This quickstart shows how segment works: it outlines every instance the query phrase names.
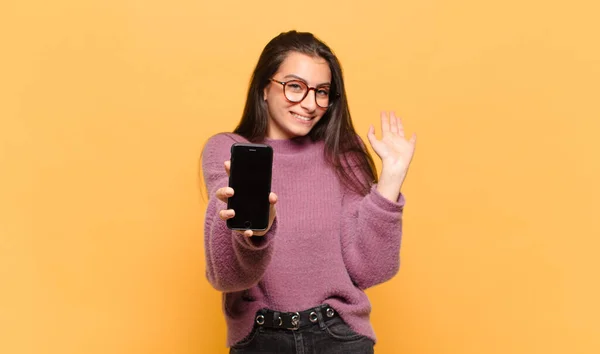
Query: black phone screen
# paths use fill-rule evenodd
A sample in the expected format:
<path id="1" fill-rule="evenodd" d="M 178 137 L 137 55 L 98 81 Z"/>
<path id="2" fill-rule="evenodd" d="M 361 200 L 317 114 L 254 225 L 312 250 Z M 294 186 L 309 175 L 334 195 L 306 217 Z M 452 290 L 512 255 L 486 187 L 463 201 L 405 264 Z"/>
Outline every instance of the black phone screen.
<path id="1" fill-rule="evenodd" d="M 229 186 L 234 189 L 234 195 L 228 199 L 228 209 L 235 210 L 235 216 L 227 221 L 228 228 L 236 230 L 264 230 L 268 227 L 270 206 L 269 197 L 271 186 L 273 152 L 270 146 L 262 144 L 248 144 L 236 143 L 231 146 L 231 160 Z"/>

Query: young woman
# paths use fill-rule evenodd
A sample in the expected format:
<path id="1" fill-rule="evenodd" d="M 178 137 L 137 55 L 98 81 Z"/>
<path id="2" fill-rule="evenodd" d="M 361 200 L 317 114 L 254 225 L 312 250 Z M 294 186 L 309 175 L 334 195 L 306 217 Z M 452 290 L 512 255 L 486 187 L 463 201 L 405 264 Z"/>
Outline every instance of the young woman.
<path id="1" fill-rule="evenodd" d="M 330 48 L 311 34 L 290 31 L 273 38 L 264 49 L 253 73 L 245 107 L 240 123 L 232 133 L 223 133 L 211 137 L 203 150 L 202 165 L 205 183 L 210 196 L 205 219 L 205 242 L 207 277 L 212 286 L 223 293 L 223 308 L 228 329 L 227 342 L 231 353 L 372 353 L 376 337 L 370 322 L 371 305 L 363 290 L 390 279 L 398 272 L 404 200 L 401 189 L 414 153 L 416 136 L 406 140 L 401 122 L 393 113 L 381 113 L 382 138 L 378 140 L 372 125 L 367 136 L 373 149 L 382 161 L 382 169 L 378 179 L 372 158 L 352 125 L 340 64 Z M 226 227 L 226 220 L 234 216 L 235 210 L 226 210 L 226 200 L 236 192 L 228 186 L 230 147 L 235 142 L 268 143 L 274 150 L 270 223 L 266 232 L 232 231 Z"/>

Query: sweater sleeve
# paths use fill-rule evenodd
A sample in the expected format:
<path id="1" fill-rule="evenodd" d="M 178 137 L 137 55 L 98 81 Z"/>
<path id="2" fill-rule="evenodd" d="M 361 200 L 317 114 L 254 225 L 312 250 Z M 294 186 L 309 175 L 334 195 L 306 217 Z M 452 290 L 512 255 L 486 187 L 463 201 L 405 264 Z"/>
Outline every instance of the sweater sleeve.
<path id="1" fill-rule="evenodd" d="M 402 233 L 402 217 L 405 200 L 401 193 L 398 200 L 393 202 L 382 196 L 373 184 L 369 193 L 365 196 L 346 190 L 342 202 L 342 233 L 341 238 L 343 258 L 350 277 L 358 288 L 365 289 L 384 282 L 390 279 L 397 274 L 400 264 L 400 249 Z"/>
<path id="2" fill-rule="evenodd" d="M 235 141 L 232 135 L 220 134 L 209 139 L 202 153 L 202 169 L 205 183 L 209 198 L 205 216 L 204 235 L 205 241 L 206 275 L 208 280 L 215 289 L 225 292 L 230 292 L 244 290 L 254 286 L 262 277 L 270 261 L 273 250 L 273 241 L 277 228 L 277 217 L 269 230 L 264 236 L 254 236 L 249 238 L 238 232 L 228 229 L 225 222 L 218 216 L 221 210 L 226 209 L 227 205 L 214 196 L 217 190 L 228 185 L 228 177 L 224 168 L 224 162 L 230 159 L 230 147 Z"/>

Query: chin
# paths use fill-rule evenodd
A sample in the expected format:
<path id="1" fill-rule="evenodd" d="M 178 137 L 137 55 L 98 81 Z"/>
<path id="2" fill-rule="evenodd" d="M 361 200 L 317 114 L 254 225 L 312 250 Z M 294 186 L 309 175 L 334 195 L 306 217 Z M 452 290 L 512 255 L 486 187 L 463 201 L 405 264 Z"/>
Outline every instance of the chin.
<path id="1" fill-rule="evenodd" d="M 303 137 L 309 134 L 312 129 L 312 127 L 309 129 L 296 129 L 290 130 L 290 135 L 293 137 Z"/>

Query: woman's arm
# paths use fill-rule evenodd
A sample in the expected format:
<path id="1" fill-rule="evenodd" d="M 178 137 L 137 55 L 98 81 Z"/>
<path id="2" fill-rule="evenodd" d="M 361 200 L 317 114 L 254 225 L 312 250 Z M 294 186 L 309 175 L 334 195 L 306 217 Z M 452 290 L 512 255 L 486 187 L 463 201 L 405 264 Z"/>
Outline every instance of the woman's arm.
<path id="1" fill-rule="evenodd" d="M 405 200 L 401 193 L 401 189 L 414 153 L 416 134 L 408 142 L 404 137 L 404 131 L 399 119 L 392 113 L 389 119 L 386 114 L 382 113 L 381 120 L 383 136 L 379 141 L 375 136 L 373 126 L 369 128 L 368 138 L 374 150 L 382 160 L 382 171 L 378 183 L 372 187 L 369 193 L 365 197 L 347 190 L 342 203 L 343 210 L 342 227 L 342 250 L 345 263 L 350 276 L 357 286 L 364 289 L 389 280 L 398 272 L 400 264 L 400 249 L 402 233 L 402 219 Z"/>
<path id="2" fill-rule="evenodd" d="M 225 221 L 228 216 L 225 210 L 227 207 L 226 203 L 217 191 L 228 185 L 228 177 L 224 162 L 229 159 L 230 145 L 235 142 L 228 136 L 223 134 L 215 136 L 209 140 L 203 152 L 202 161 L 202 167 L 205 184 L 209 195 L 209 199 L 206 211 L 204 231 L 205 242 L 206 272 L 207 278 L 215 289 L 225 292 L 239 291 L 250 288 L 261 279 L 270 261 L 273 249 L 273 241 L 277 228 L 277 222 L 275 217 L 270 228 L 263 236 L 247 236 L 242 233 L 228 229 Z"/>

